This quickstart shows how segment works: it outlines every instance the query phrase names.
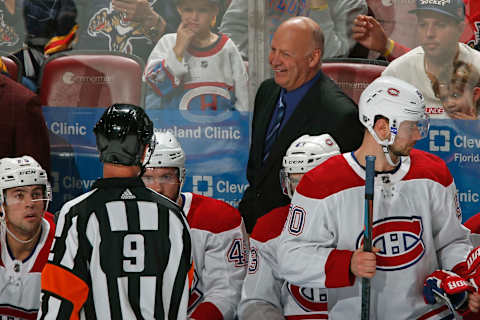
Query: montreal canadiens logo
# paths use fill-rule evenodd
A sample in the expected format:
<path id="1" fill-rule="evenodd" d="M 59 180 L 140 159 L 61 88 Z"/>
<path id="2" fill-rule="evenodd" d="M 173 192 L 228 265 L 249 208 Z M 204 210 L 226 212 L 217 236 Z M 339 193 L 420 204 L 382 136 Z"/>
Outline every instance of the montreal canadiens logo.
<path id="1" fill-rule="evenodd" d="M 328 311 L 327 297 L 327 293 L 326 289 L 311 288 L 299 287 L 288 283 L 288 289 L 291 296 L 292 296 L 299 307 L 308 312 Z"/>
<path id="2" fill-rule="evenodd" d="M 398 96 L 400 92 L 398 89 L 394 88 L 390 88 L 386 91 L 391 95 L 394 96 Z"/>
<path id="3" fill-rule="evenodd" d="M 374 222 L 372 230 L 372 244 L 381 250 L 377 255 L 377 270 L 390 271 L 404 269 L 418 262 L 423 256 L 425 252 L 425 245 L 423 239 L 423 225 L 421 217 L 416 216 L 412 217 L 397 217 L 384 219 Z M 363 231 L 357 239 L 356 247 L 359 248 L 363 243 Z"/>

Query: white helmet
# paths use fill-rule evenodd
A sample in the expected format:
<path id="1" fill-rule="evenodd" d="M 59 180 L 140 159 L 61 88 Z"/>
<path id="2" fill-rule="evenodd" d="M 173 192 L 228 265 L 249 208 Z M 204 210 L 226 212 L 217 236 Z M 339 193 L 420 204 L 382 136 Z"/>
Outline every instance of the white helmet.
<path id="1" fill-rule="evenodd" d="M 167 132 L 155 132 L 154 134 L 155 146 L 153 154 L 149 158 L 148 154 L 144 159 L 150 159 L 146 165 L 147 168 L 151 168 L 174 167 L 179 169 L 179 179 L 182 185 L 185 178 L 186 169 L 185 171 L 185 154 L 180 144 L 175 137 L 171 132 L 165 131 Z"/>
<path id="2" fill-rule="evenodd" d="M 406 82 L 397 78 L 388 76 L 384 76 L 376 79 L 361 93 L 359 104 L 359 117 L 360 121 L 368 130 L 377 142 L 382 146 L 387 158 L 391 165 L 395 165 L 388 156 L 388 146 L 394 143 L 395 138 L 399 131 L 400 126 L 403 121 L 413 121 L 417 122 L 417 127 L 422 138 L 427 136 L 429 125 L 429 118 L 425 111 L 425 102 L 422 94 L 417 88 Z M 390 128 L 390 139 L 381 140 L 373 130 L 376 116 L 381 116 L 388 119 Z"/>
<path id="3" fill-rule="evenodd" d="M 41 185 L 45 186 L 44 194 L 44 198 L 46 201 L 45 210 L 47 210 L 48 202 L 52 200 L 52 194 L 50 184 L 47 177 L 46 171 L 30 156 L 22 156 L 24 157 L 12 158 L 4 158 L 0 159 L 0 204 L 5 204 L 5 190 L 16 187 L 34 185 Z"/>
<path id="4" fill-rule="evenodd" d="M 332 156 L 340 154 L 340 148 L 329 134 L 321 134 L 323 135 L 316 136 L 304 135 L 294 141 L 287 150 L 286 154 L 283 158 L 283 167 L 280 172 L 280 178 L 283 192 L 291 198 L 295 190 L 291 190 L 291 186 L 289 177 L 289 173 L 305 173 L 314 168 Z"/>
<path id="5" fill-rule="evenodd" d="M 359 117 L 360 121 L 369 131 L 378 143 L 384 146 L 393 144 L 395 137 L 398 133 L 398 129 L 403 121 L 417 121 L 422 138 L 426 137 L 429 123 L 428 116 L 425 112 L 425 104 L 423 96 L 417 88 L 402 80 L 388 76 L 376 78 L 362 93 L 359 102 Z M 391 136 L 389 140 L 380 140 L 373 129 L 376 116 L 382 116 L 388 119 L 390 128 Z"/>

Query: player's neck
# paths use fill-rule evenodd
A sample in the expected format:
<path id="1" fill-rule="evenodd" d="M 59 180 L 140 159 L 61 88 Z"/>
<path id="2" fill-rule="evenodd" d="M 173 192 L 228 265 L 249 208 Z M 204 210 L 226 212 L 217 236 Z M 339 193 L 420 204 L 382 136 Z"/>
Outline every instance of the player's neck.
<path id="1" fill-rule="evenodd" d="M 106 178 L 125 178 L 136 177 L 138 176 L 140 172 L 140 168 L 136 166 L 128 166 L 108 163 L 104 163 L 103 170 L 103 177 Z"/>
<path id="2" fill-rule="evenodd" d="M 380 172 L 384 172 L 393 170 L 396 167 L 389 164 L 383 151 L 382 146 L 377 143 L 371 135 L 366 134 L 363 142 L 359 149 L 354 152 L 355 157 L 360 164 L 365 167 L 366 163 L 365 157 L 368 155 L 372 155 L 376 157 L 375 166 L 375 171 Z M 391 157 L 393 161 L 397 161 L 399 159 Z"/>
<path id="3" fill-rule="evenodd" d="M 11 235 L 7 231 L 6 236 L 6 240 L 8 244 L 10 251 L 15 259 L 22 261 L 26 259 L 29 256 L 39 240 L 41 233 L 41 226 L 40 224 L 38 231 L 33 235 L 30 238 L 17 235 L 14 236 L 23 241 L 33 239 L 27 243 L 22 243 L 18 241 Z"/>

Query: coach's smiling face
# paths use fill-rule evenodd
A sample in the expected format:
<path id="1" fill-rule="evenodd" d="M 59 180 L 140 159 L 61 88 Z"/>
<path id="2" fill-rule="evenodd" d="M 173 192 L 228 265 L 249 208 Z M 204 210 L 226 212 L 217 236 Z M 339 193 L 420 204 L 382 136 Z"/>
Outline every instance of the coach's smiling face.
<path id="1" fill-rule="evenodd" d="M 274 79 L 277 84 L 288 91 L 296 89 L 314 77 L 317 72 L 320 62 L 322 53 L 321 48 L 316 48 L 314 39 L 312 26 L 306 21 L 294 18 L 286 21 L 279 26 L 273 37 L 269 57 L 269 62 L 274 73 Z"/>

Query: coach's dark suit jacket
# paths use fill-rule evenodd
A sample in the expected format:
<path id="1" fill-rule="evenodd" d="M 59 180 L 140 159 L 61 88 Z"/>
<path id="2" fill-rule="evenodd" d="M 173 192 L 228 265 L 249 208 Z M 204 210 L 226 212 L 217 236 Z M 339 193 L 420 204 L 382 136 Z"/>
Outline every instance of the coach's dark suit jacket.
<path id="1" fill-rule="evenodd" d="M 32 156 L 49 174 L 50 166 L 50 148 L 48 132 L 43 115 L 39 98 L 34 93 L 15 81 L 0 73 L 0 158 L 7 157 L 20 157 L 26 155 Z"/>
<path id="2" fill-rule="evenodd" d="M 342 152 L 352 151 L 360 146 L 363 136 L 364 128 L 359 121 L 357 106 L 331 79 L 322 72 L 318 80 L 302 99 L 281 131 L 264 165 L 262 165 L 262 161 L 266 132 L 280 93 L 281 88 L 271 79 L 264 81 L 257 92 L 255 100 L 250 151 L 247 170 L 247 179 L 250 185 L 246 190 L 239 205 L 239 209 L 244 219 L 248 233 L 250 233 L 257 219 L 277 207 L 288 204 L 290 199 L 282 193 L 279 177 L 279 172 L 282 166 L 282 159 L 291 143 L 304 134 L 317 135 L 325 133 L 329 133 L 339 145 Z"/>

